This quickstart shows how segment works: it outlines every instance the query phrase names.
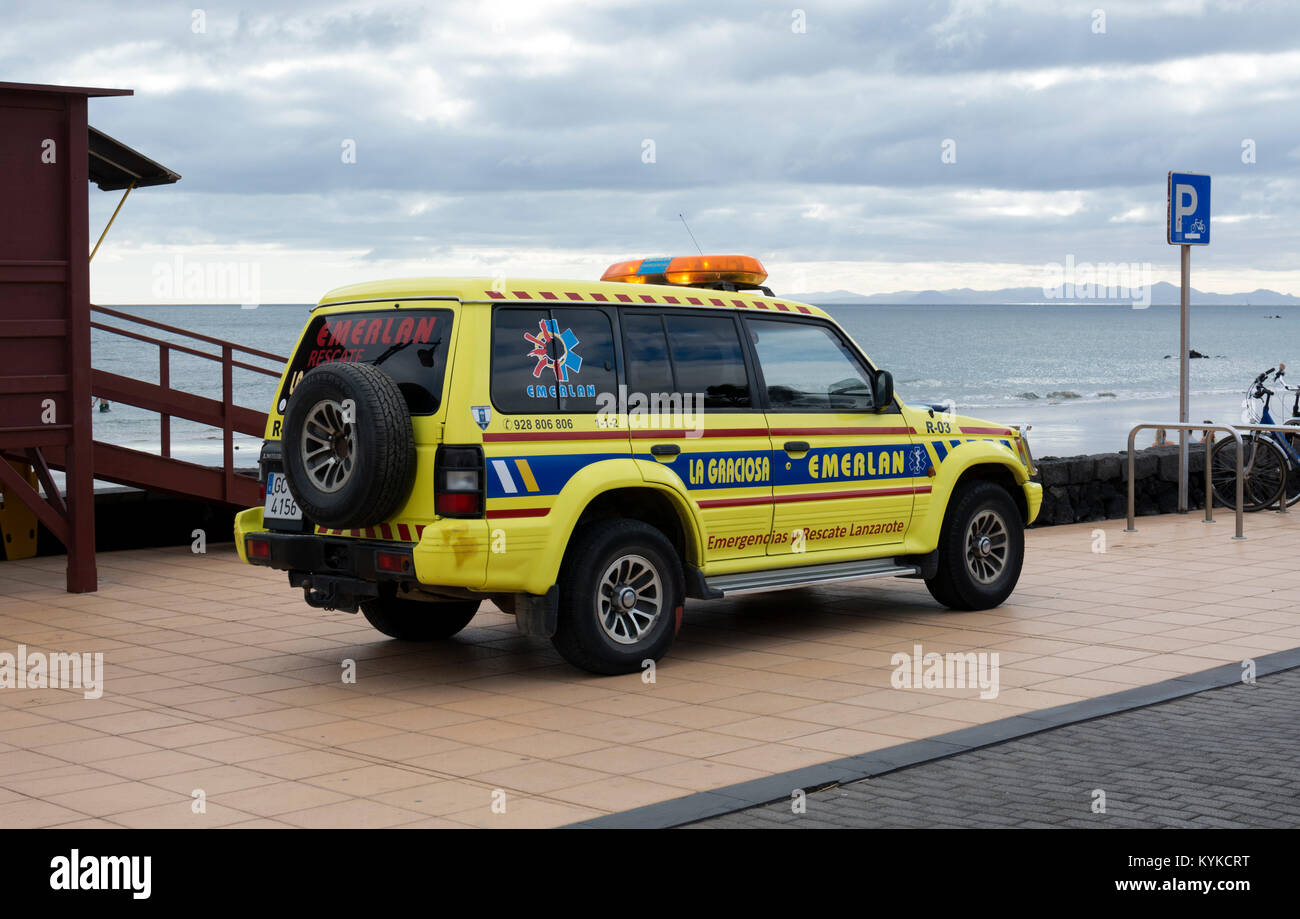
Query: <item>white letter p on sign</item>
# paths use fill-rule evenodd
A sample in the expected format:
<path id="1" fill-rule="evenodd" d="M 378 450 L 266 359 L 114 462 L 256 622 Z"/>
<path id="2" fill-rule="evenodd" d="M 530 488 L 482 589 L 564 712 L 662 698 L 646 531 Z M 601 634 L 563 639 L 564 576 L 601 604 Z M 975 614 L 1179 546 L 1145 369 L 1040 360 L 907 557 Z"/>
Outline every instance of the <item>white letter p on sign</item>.
<path id="1" fill-rule="evenodd" d="M 1174 211 L 1176 232 L 1182 233 L 1182 217 L 1192 215 L 1197 211 L 1198 197 L 1193 185 L 1176 184 L 1175 189 L 1175 198 Z"/>

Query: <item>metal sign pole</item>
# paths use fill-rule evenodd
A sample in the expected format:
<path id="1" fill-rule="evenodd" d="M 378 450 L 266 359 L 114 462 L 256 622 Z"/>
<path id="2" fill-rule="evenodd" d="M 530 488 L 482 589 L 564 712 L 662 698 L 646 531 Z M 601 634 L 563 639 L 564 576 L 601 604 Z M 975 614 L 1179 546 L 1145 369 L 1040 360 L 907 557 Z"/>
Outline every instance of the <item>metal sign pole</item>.
<path id="1" fill-rule="evenodd" d="M 1180 339 L 1180 398 L 1179 421 L 1184 424 L 1190 423 L 1189 386 L 1190 319 L 1190 245 L 1181 245 Z M 1185 427 L 1179 431 L 1178 513 L 1188 512 L 1189 452 L 1189 431 Z"/>
<path id="2" fill-rule="evenodd" d="M 1167 242 L 1171 245 L 1179 245 L 1181 249 L 1180 336 L 1179 375 L 1179 424 L 1178 507 L 1179 514 L 1188 512 L 1190 392 L 1189 374 L 1190 332 L 1190 254 L 1191 245 L 1208 245 L 1210 241 L 1210 201 L 1211 179 L 1209 175 L 1169 171 L 1167 197 Z"/>

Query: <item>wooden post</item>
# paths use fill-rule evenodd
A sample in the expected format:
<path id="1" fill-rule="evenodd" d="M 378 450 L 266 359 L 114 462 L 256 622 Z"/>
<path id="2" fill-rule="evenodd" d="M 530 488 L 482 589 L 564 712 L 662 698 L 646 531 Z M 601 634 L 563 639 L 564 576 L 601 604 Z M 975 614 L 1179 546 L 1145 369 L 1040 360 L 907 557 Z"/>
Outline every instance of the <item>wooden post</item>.
<path id="1" fill-rule="evenodd" d="M 88 185 L 89 181 L 87 99 L 85 95 L 64 95 L 66 113 L 64 146 L 67 181 L 66 248 L 68 254 L 66 300 L 67 334 L 68 410 L 72 426 L 71 441 L 68 445 L 65 481 L 69 514 L 67 588 L 71 592 L 88 592 L 98 589 L 95 554 L 93 473 L 94 457 L 90 377 L 91 369 L 89 275 Z"/>
<path id="2" fill-rule="evenodd" d="M 166 390 L 170 390 L 169 356 L 170 350 L 166 345 L 160 345 L 159 356 L 160 363 L 159 372 L 159 386 Z M 170 414 L 160 413 L 160 452 L 163 457 L 170 457 Z"/>
<path id="3" fill-rule="evenodd" d="M 226 501 L 230 501 L 234 491 L 233 425 L 233 353 L 231 344 L 227 342 L 222 345 L 222 375 L 223 397 L 222 411 L 223 429 L 223 454 L 224 478 L 223 493 Z"/>

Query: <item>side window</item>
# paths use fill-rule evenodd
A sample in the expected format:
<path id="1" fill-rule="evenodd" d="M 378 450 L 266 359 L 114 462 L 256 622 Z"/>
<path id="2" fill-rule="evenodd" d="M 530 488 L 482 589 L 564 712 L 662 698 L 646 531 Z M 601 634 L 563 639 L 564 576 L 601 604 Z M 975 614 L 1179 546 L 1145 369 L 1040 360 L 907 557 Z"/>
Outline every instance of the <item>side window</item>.
<path id="1" fill-rule="evenodd" d="M 568 309 L 512 308 L 496 309 L 493 314 L 491 396 L 494 406 L 503 413 L 596 412 L 599 393 L 617 391 L 613 332 L 607 315 L 599 309 L 572 308 Z"/>
<path id="2" fill-rule="evenodd" d="M 870 375 L 843 341 L 827 326 L 785 321 L 746 319 L 745 324 L 750 332 L 766 388 L 770 408 L 775 411 L 838 412 L 858 413 L 873 411 L 874 403 Z"/>
<path id="3" fill-rule="evenodd" d="M 544 375 L 557 377 L 560 411 L 574 413 L 594 413 L 598 411 L 597 397 L 603 393 L 617 394 L 614 337 L 609 317 L 599 308 L 559 308 L 551 311 L 555 337 L 553 341 L 558 360 L 555 370 L 546 370 Z"/>
<path id="4" fill-rule="evenodd" d="M 491 399 L 497 410 L 508 413 L 537 412 L 554 412 L 558 410 L 558 391 L 551 391 L 554 380 L 546 370 L 544 359 L 550 352 L 543 339 L 541 331 L 549 319 L 549 310 L 533 308 L 494 309 L 493 320 L 491 378 Z"/>
<path id="5" fill-rule="evenodd" d="M 628 309 L 621 312 L 621 324 L 623 329 L 627 384 L 629 393 L 639 393 L 647 396 L 655 393 L 669 393 L 677 391 L 674 384 L 662 316 L 655 314 L 647 314 Z"/>
<path id="6" fill-rule="evenodd" d="M 674 314 L 663 316 L 677 388 L 683 394 L 702 394 L 704 410 L 737 411 L 750 409 L 753 404 L 741 345 L 733 319 L 725 315 L 696 315 Z"/>

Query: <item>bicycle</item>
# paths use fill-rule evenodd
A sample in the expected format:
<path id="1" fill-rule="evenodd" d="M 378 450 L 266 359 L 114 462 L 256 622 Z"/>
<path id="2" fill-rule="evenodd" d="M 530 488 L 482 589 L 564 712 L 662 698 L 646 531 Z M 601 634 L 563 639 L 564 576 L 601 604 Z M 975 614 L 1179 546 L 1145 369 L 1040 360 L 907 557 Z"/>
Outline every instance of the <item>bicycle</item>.
<path id="1" fill-rule="evenodd" d="M 1279 504 L 1284 492 L 1287 507 L 1300 500 L 1300 427 L 1295 434 L 1252 431 L 1242 433 L 1243 509 L 1251 512 Z M 1284 423 L 1300 426 L 1300 387 L 1287 385 L 1284 380 L 1285 363 L 1257 375 L 1247 390 L 1243 405 L 1243 421 L 1249 424 L 1277 425 L 1269 410 L 1271 400 L 1277 393 L 1266 385 L 1270 381 L 1285 390 L 1296 394 L 1291 417 Z M 1216 503 L 1226 507 L 1236 507 L 1235 482 L 1237 463 L 1237 445 L 1235 440 L 1225 438 L 1211 449 L 1211 483 Z"/>

